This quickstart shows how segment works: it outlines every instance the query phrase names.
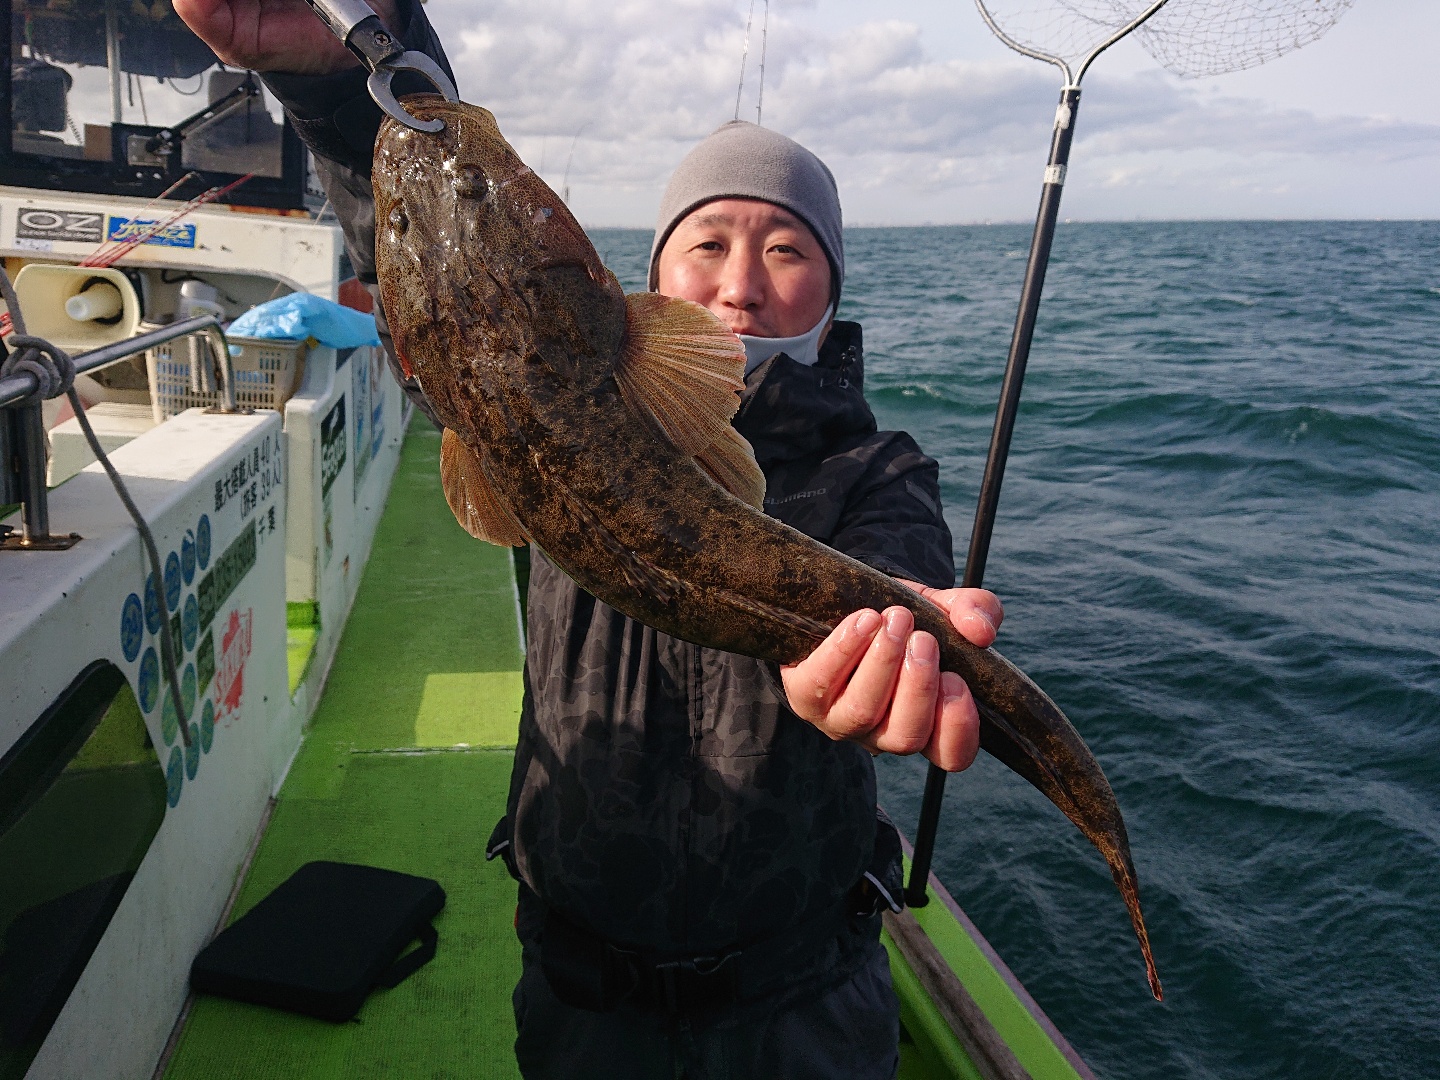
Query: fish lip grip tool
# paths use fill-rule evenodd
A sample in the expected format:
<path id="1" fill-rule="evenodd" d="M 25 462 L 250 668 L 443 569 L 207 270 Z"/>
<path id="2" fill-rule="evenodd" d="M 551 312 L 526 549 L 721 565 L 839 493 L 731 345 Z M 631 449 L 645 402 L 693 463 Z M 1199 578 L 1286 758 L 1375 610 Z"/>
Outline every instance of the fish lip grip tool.
<path id="1" fill-rule="evenodd" d="M 391 86 L 394 76 L 400 72 L 412 71 L 429 81 L 447 101 L 458 102 L 458 93 L 452 81 L 432 58 L 418 51 L 406 50 L 364 0 L 307 0 L 310 6 L 344 44 L 371 71 L 366 85 L 371 97 L 385 114 L 415 130 L 430 133 L 442 131 L 445 125 L 440 119 L 421 120 L 409 113 L 397 100 Z"/>

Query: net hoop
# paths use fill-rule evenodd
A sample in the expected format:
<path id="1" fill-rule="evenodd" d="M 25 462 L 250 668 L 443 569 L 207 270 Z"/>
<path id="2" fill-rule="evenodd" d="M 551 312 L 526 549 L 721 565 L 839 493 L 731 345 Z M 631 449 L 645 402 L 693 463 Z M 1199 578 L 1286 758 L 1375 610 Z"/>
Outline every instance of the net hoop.
<path id="1" fill-rule="evenodd" d="M 1355 0 L 1155 0 L 975 0 L 986 26 L 1006 45 L 1020 54 L 1061 67 L 1068 85 L 1077 85 L 1097 55 L 1134 31 L 1136 42 L 1169 71 L 1186 78 L 1213 76 L 1258 66 L 1311 43 L 1325 34 L 1353 4 Z"/>

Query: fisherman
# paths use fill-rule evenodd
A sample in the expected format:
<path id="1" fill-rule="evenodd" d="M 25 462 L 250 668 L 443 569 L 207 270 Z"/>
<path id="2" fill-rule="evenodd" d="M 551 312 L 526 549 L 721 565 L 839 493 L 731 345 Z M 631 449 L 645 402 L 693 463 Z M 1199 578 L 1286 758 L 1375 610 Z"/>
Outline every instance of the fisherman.
<path id="1" fill-rule="evenodd" d="M 898 835 L 877 813 L 873 752 L 921 753 L 952 772 L 969 766 L 979 746 L 976 708 L 962 679 L 938 670 L 938 646 L 904 608 L 854 612 L 804 661 L 784 668 L 691 645 L 629 619 L 583 592 L 537 549 L 532 555 L 524 702 L 507 815 L 491 842 L 521 881 L 517 924 L 525 963 L 514 997 L 517 1060 L 525 1077 L 890 1078 L 898 1068 L 898 1007 L 879 936 L 880 910 L 900 903 Z M 860 326 L 834 319 L 845 275 L 841 212 L 834 179 L 819 158 L 783 135 L 737 121 L 704 139 L 678 167 L 663 197 L 648 273 L 651 289 L 706 305 L 740 337 L 747 354 L 745 389 L 734 425 L 751 444 L 767 481 L 765 510 L 789 525 L 909 584 L 945 610 L 960 633 L 982 647 L 992 642 L 1003 611 L 988 591 L 955 589 L 951 538 L 940 511 L 937 465 L 904 433 L 879 432 L 864 397 Z M 381 116 L 365 91 L 364 73 L 302 0 L 174 0 L 175 10 L 229 64 L 260 70 L 313 154 L 358 277 L 376 293 L 370 159 Z M 420 6 L 410 0 L 371 0 L 403 44 L 449 64 Z M 418 406 L 434 419 L 420 387 L 400 370 L 391 350 L 392 371 Z"/>

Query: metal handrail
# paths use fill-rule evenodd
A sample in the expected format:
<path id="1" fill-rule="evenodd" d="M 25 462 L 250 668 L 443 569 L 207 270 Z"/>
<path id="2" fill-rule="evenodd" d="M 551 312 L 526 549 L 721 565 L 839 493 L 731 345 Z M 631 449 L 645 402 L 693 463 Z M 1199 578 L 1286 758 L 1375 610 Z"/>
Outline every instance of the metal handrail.
<path id="1" fill-rule="evenodd" d="M 224 379 L 219 412 L 236 412 L 233 364 L 224 332 L 216 315 L 206 314 L 185 320 L 83 353 L 73 358 L 76 375 L 92 371 L 148 349 L 194 333 L 205 333 L 212 353 L 221 358 Z M 39 388 L 39 381 L 33 373 L 21 372 L 0 380 L 0 409 L 33 395 Z"/>

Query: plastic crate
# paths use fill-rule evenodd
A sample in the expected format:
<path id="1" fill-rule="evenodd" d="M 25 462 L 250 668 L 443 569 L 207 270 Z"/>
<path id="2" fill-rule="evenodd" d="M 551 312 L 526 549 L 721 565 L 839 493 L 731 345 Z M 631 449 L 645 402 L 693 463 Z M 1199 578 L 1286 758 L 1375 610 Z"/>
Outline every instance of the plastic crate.
<path id="1" fill-rule="evenodd" d="M 279 410 L 298 388 L 309 340 L 229 337 L 235 385 L 235 398 L 237 406 Z M 201 336 L 192 335 L 154 347 L 147 352 L 146 363 L 154 417 L 157 424 L 189 408 L 219 406 L 221 391 L 201 392 L 192 388 L 191 357 L 198 354 L 204 362 L 209 363 L 208 348 Z"/>

